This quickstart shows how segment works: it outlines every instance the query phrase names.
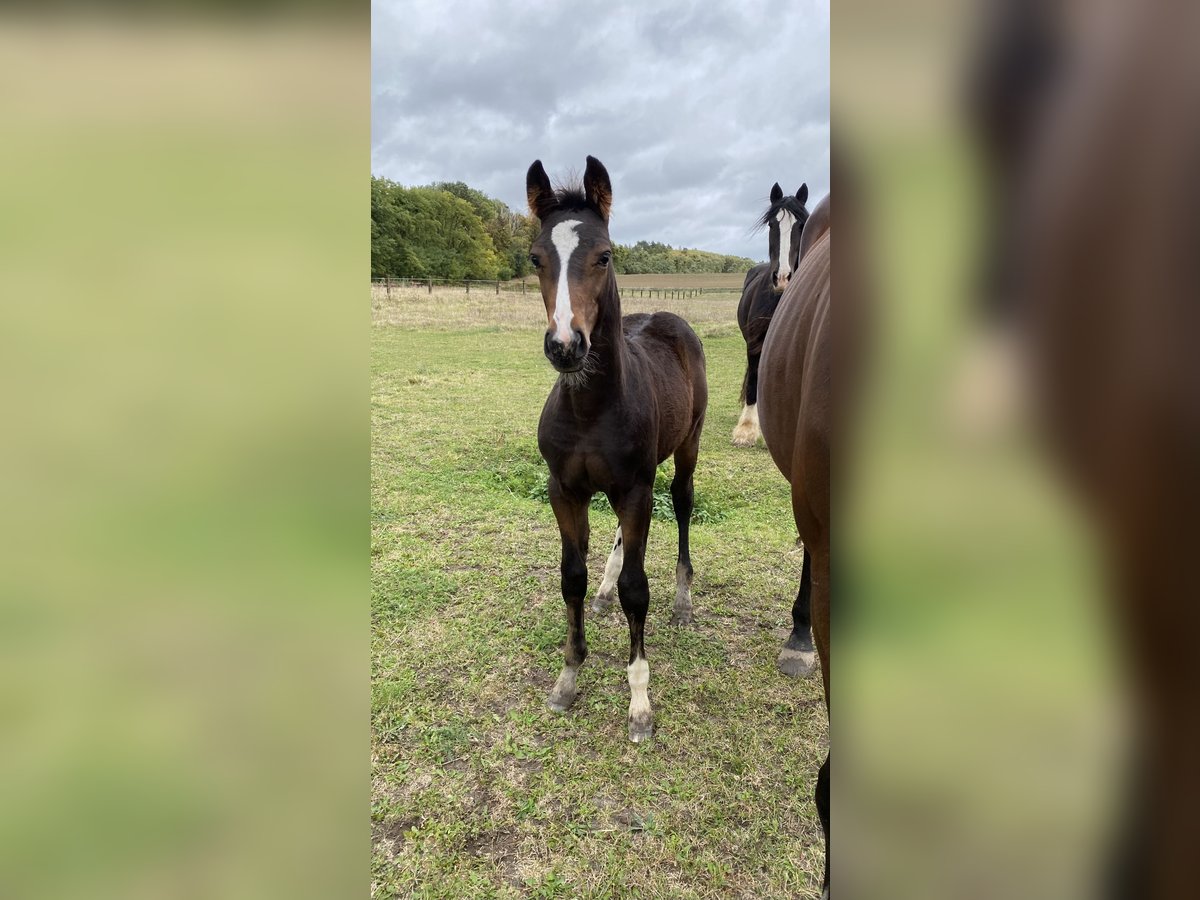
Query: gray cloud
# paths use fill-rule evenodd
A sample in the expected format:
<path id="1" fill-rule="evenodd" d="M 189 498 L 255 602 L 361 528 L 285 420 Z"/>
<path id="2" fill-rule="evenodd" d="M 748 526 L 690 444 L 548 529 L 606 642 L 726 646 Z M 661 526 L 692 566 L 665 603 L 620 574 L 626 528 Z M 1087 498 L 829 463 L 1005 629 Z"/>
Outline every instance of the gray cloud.
<path id="1" fill-rule="evenodd" d="M 806 180 L 815 199 L 829 191 L 829 0 L 796 0 L 783 6 L 763 0 L 680 0 L 653 5 L 624 0 L 593 6 L 530 0 L 520 4 L 481 0 L 439 4 L 409 0 L 373 0 L 372 172 L 405 184 L 461 180 L 523 211 L 525 170 L 538 157 L 554 178 L 582 168 L 587 154 L 600 158 L 609 170 L 614 185 L 613 238 L 625 244 L 648 239 L 763 259 L 767 239 L 750 231 L 775 180 L 790 192 Z"/>

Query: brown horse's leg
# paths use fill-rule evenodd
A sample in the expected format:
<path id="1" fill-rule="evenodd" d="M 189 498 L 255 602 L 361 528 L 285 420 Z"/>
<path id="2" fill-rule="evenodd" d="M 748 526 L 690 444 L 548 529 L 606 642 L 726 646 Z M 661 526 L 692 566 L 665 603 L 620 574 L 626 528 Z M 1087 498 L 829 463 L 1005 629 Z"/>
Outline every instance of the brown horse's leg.
<path id="1" fill-rule="evenodd" d="M 566 608 L 568 631 L 564 666 L 548 698 L 548 707 L 557 712 L 565 712 L 575 700 L 577 673 L 587 654 L 584 630 L 583 606 L 587 587 L 587 557 L 589 533 L 587 501 L 567 494 L 556 479 L 550 477 L 549 496 L 560 530 L 562 545 L 561 570 L 561 589 Z"/>
<path id="2" fill-rule="evenodd" d="M 822 897 L 826 900 L 829 896 L 829 846 L 830 824 L 830 757 L 828 751 L 826 758 L 818 774 L 814 798 L 821 824 L 826 847 Z"/>
<path id="3" fill-rule="evenodd" d="M 688 625 L 694 621 L 691 599 L 691 587 L 693 579 L 693 569 L 690 558 L 689 530 L 694 501 L 694 489 L 693 474 L 697 463 L 700 433 L 702 422 L 698 422 L 687 439 L 675 452 L 675 473 L 671 487 L 673 506 L 678 528 L 678 550 L 676 574 L 677 588 L 670 625 Z"/>
<path id="4" fill-rule="evenodd" d="M 813 544 L 811 560 L 813 564 L 812 607 L 813 632 L 821 667 L 827 715 L 830 710 L 830 553 L 826 535 L 822 535 L 821 540 Z M 814 798 L 825 839 L 826 856 L 824 882 L 825 898 L 829 892 L 830 780 L 829 756 L 827 756 L 818 776 Z"/>
<path id="5" fill-rule="evenodd" d="M 815 668 L 817 659 L 811 633 L 812 556 L 806 546 L 803 555 L 803 566 L 800 586 L 792 611 L 793 629 L 777 660 L 780 671 L 790 677 L 802 677 L 808 675 Z"/>
<path id="6" fill-rule="evenodd" d="M 652 509 L 652 483 L 634 489 L 622 499 L 618 511 L 622 528 L 623 550 L 623 566 L 618 581 L 618 595 L 629 626 L 630 640 L 630 653 L 627 671 L 631 695 L 628 720 L 629 736 L 633 742 L 643 742 L 653 735 L 653 716 L 648 693 L 649 669 L 644 646 L 644 628 L 649 605 L 648 581 L 644 569 L 644 556 Z"/>
<path id="7" fill-rule="evenodd" d="M 619 521 L 613 546 L 606 564 L 601 584 L 591 605 L 592 614 L 604 614 L 610 609 L 617 586 L 617 581 L 622 569 L 623 559 L 623 541 Z"/>

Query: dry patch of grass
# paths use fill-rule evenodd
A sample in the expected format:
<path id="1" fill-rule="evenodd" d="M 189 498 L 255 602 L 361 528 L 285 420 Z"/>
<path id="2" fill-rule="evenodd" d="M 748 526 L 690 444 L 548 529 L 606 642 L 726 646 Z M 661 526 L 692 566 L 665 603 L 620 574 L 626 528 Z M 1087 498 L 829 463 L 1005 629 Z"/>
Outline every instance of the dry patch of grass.
<path id="1" fill-rule="evenodd" d="M 375 325 L 409 329 L 458 331 L 462 330 L 539 331 L 546 327 L 545 307 L 537 287 L 531 287 L 527 294 L 472 289 L 469 294 L 461 288 L 406 288 L 392 287 L 390 296 L 376 285 L 372 290 L 372 320 Z M 641 312 L 670 311 L 687 319 L 701 336 L 737 335 L 736 310 L 740 294 L 706 295 L 689 298 L 649 298 L 626 296 L 622 298 L 622 311 L 626 314 Z"/>

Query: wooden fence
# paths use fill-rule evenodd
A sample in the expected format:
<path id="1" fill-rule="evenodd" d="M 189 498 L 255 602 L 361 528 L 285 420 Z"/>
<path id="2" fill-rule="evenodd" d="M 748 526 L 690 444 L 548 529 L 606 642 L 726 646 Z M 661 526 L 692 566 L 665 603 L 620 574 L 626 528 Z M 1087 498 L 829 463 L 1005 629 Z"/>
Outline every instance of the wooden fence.
<path id="1" fill-rule="evenodd" d="M 459 280 L 439 278 L 397 278 L 372 278 L 372 290 L 380 290 L 390 299 L 393 289 L 424 289 L 432 295 L 434 288 L 463 290 L 468 294 L 473 292 L 499 294 L 503 293 L 535 294 L 539 291 L 536 283 L 521 281 L 509 281 Z M 742 288 L 720 287 L 634 287 L 620 286 L 621 296 L 668 299 L 681 299 L 714 295 L 740 294 Z"/>

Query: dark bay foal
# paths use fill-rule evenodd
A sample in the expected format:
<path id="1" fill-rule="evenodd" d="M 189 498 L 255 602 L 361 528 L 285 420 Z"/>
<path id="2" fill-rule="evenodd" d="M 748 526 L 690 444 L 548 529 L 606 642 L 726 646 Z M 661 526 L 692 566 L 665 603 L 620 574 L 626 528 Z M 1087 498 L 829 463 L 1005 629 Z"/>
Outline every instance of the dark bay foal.
<path id="1" fill-rule="evenodd" d="M 548 315 L 543 352 L 560 375 L 544 406 L 538 428 L 539 448 L 549 467 L 549 497 L 562 535 L 561 582 L 568 623 L 565 665 L 547 700 L 553 711 L 566 711 L 577 695 L 577 673 L 587 654 L 583 623 L 589 537 L 588 506 L 594 493 L 604 492 L 618 517 L 618 530 L 594 609 L 604 611 L 615 587 L 630 628 L 628 736 L 637 743 L 653 734 L 653 718 L 648 693 L 649 671 L 643 640 L 650 590 L 643 565 L 657 465 L 674 453 L 675 473 L 671 489 L 679 536 L 673 625 L 690 623 L 692 570 L 687 532 L 693 505 L 693 477 L 707 402 L 706 362 L 699 339 L 684 320 L 668 312 L 622 316 L 607 225 L 612 197 L 610 177 L 601 163 L 589 155 L 582 188 L 553 189 L 540 161 L 535 161 L 526 175 L 529 208 L 542 227 L 530 250 Z"/>

